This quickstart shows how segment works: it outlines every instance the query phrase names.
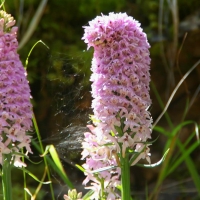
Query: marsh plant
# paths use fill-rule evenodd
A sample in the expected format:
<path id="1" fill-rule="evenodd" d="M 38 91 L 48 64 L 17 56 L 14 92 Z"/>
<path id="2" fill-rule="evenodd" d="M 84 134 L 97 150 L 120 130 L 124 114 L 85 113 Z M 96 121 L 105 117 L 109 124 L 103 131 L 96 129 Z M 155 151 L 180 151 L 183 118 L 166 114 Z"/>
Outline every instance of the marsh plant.
<path id="1" fill-rule="evenodd" d="M 86 158 L 86 162 L 83 166 L 87 177 L 84 182 L 86 185 L 89 181 L 93 181 L 88 188 L 92 189 L 94 193 L 91 198 L 100 199 L 116 199 L 120 197 L 116 191 L 117 186 L 122 185 L 122 199 L 126 199 L 130 198 L 129 168 L 137 163 L 141 158 L 146 159 L 150 163 L 149 143 L 147 141 L 151 136 L 151 126 L 152 120 L 148 108 L 151 103 L 149 95 L 149 87 L 150 77 L 149 70 L 150 66 L 149 45 L 146 35 L 142 30 L 139 23 L 131 17 L 124 13 L 111 13 L 107 16 L 99 16 L 89 22 L 89 26 L 84 27 L 85 33 L 83 38 L 88 47 L 94 47 L 94 52 L 91 69 L 92 73 L 91 79 L 92 83 L 92 98 L 93 96 L 92 106 L 94 114 L 91 118 L 94 124 L 88 126 L 91 132 L 85 133 L 85 138 L 83 144 L 82 160 Z M 114 166 L 113 169 L 100 171 L 96 175 L 91 171 Z"/>

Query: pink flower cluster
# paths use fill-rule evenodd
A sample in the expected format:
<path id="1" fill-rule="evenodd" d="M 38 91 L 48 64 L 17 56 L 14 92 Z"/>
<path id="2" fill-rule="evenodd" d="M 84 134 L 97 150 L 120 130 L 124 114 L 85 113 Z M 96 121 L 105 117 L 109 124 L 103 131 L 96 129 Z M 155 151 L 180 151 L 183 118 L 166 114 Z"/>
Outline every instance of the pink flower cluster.
<path id="1" fill-rule="evenodd" d="M 12 158 L 15 165 L 20 167 L 25 165 L 20 159 L 21 156 L 14 154 L 19 152 L 21 148 L 25 147 L 28 152 L 31 152 L 30 145 L 30 136 L 26 135 L 26 132 L 31 129 L 32 123 L 32 106 L 30 102 L 30 90 L 28 82 L 26 78 L 26 72 L 21 62 L 17 53 L 18 44 L 17 37 L 17 27 L 13 27 L 15 20 L 10 15 L 3 11 L 0 11 L 0 164 L 3 164 L 3 154 L 13 153 L 13 156 Z"/>
<path id="2" fill-rule="evenodd" d="M 94 113 L 94 123 L 95 127 L 89 126 L 91 132 L 85 133 L 85 140 L 83 143 L 83 159 L 86 158 L 86 163 L 83 165 L 86 170 L 87 177 L 83 183 L 93 182 L 91 187 L 99 194 L 100 193 L 101 181 L 103 179 L 105 183 L 104 188 L 107 195 L 107 199 L 117 199 L 113 192 L 117 184 L 119 184 L 120 168 L 119 169 L 120 161 L 118 157 L 120 151 L 124 157 L 128 150 L 132 150 L 140 153 L 136 160 L 130 165 L 136 164 L 141 158 L 146 158 L 150 163 L 149 152 L 149 145 L 145 143 L 151 136 L 152 119 L 147 109 L 151 103 L 149 92 L 150 73 L 149 72 L 150 67 L 149 46 L 146 35 L 142 30 L 139 23 L 125 13 L 114 14 L 110 12 L 108 16 L 99 16 L 89 22 L 89 26 L 84 27 L 85 32 L 83 37 L 84 41 L 88 44 L 88 48 L 93 47 L 94 53 L 91 70 L 93 72 L 91 77 L 92 85 L 92 95 L 93 97 L 92 106 Z M 98 178 L 90 171 L 109 166 L 119 166 L 109 171 L 105 171 L 98 173 Z"/>

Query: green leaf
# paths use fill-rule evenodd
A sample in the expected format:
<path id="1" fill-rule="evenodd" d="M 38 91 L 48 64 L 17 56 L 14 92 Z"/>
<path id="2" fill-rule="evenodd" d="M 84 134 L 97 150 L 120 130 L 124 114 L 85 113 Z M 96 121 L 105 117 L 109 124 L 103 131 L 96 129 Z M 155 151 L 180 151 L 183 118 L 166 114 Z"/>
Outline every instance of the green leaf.
<path id="1" fill-rule="evenodd" d="M 168 149 L 164 154 L 162 158 L 157 162 L 153 164 L 135 164 L 138 166 L 148 168 L 156 167 L 162 163 L 165 159 L 170 149 Z"/>
<path id="2" fill-rule="evenodd" d="M 18 169 L 24 171 L 25 172 L 35 180 L 40 183 L 45 184 L 50 184 L 51 182 L 52 181 L 43 182 L 39 180 L 36 176 L 29 171 L 24 168 L 19 168 L 18 166 Z"/>
<path id="3" fill-rule="evenodd" d="M 57 171 L 65 180 L 67 184 L 70 188 L 70 189 L 74 188 L 73 184 L 72 184 L 67 175 L 65 172 L 60 160 L 57 152 L 54 146 L 55 145 L 47 145 L 50 147 L 46 147 L 49 149 L 49 152 L 58 170 Z"/>
<path id="4" fill-rule="evenodd" d="M 123 132 L 121 128 L 122 127 L 114 126 L 116 130 L 120 136 L 123 136 L 124 133 Z"/>
<path id="5" fill-rule="evenodd" d="M 78 169 L 84 173 L 85 171 L 85 169 L 81 166 L 77 164 L 75 164 L 75 165 Z"/>
<path id="6" fill-rule="evenodd" d="M 91 195 L 93 195 L 94 191 L 92 190 L 90 190 L 83 196 L 83 200 L 90 200 Z"/>
<path id="7" fill-rule="evenodd" d="M 159 126 L 155 126 L 153 130 L 163 134 L 163 135 L 168 136 L 170 135 L 168 131 L 167 131 L 163 128 Z"/>
<path id="8" fill-rule="evenodd" d="M 178 145 L 183 154 L 182 159 L 184 159 L 185 162 L 190 173 L 195 185 L 197 189 L 199 194 L 200 194 L 200 183 L 199 174 L 196 167 L 194 163 L 190 157 L 189 154 L 193 151 L 198 147 L 199 147 L 199 143 L 197 142 L 195 143 L 188 149 L 183 148 L 183 146 L 180 141 L 178 141 Z"/>

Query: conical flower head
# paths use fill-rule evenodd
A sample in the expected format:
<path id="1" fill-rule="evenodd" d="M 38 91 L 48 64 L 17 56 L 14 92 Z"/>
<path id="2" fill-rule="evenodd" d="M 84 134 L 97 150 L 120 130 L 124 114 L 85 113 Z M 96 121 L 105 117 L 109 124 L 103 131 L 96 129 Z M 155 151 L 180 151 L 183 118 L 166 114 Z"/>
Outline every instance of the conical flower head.
<path id="1" fill-rule="evenodd" d="M 89 22 L 89 26 L 84 27 L 85 29 L 85 33 L 83 38 L 88 45 L 88 47 L 94 47 L 94 55 L 91 69 L 93 73 L 91 77 L 92 85 L 92 94 L 93 98 L 92 107 L 93 108 L 95 117 L 99 119 L 104 125 L 104 131 L 108 132 L 113 131 L 120 136 L 114 128 L 116 126 L 120 126 L 121 121 L 120 119 L 124 118 L 124 127 L 123 132 L 128 132 L 131 134 L 135 133 L 135 140 L 142 141 L 146 141 L 147 138 L 150 138 L 152 120 L 148 111 L 147 110 L 151 103 L 149 92 L 150 73 L 149 72 L 150 67 L 149 44 L 146 35 L 142 30 L 139 23 L 131 17 L 124 13 L 115 14 L 111 13 L 107 16 L 100 16 Z"/>
<path id="2" fill-rule="evenodd" d="M 18 44 L 17 37 L 17 27 L 12 27 L 15 23 L 14 19 L 10 15 L 3 11 L 0 11 L 0 143 L 1 149 L 0 158 L 0 162 L 2 165 L 2 154 L 7 153 L 18 152 L 22 147 L 26 147 L 27 151 L 31 152 L 30 145 L 30 136 L 26 135 L 26 131 L 30 130 L 32 125 L 32 106 L 30 102 L 30 90 L 28 82 L 26 78 L 26 72 L 19 58 L 17 51 Z M 13 156 L 14 161 L 15 165 L 20 166 L 24 164 L 20 160 L 20 156 Z"/>

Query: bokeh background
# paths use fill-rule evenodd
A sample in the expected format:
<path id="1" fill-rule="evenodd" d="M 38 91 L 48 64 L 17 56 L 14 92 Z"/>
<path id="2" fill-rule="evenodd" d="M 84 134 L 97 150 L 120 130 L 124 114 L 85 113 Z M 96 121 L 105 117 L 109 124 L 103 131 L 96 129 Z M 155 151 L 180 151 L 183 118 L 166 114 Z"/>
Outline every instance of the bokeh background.
<path id="1" fill-rule="evenodd" d="M 105 0 L 26 0 L 5 0 L 6 11 L 13 15 L 19 28 L 18 38 L 20 45 L 18 51 L 24 65 L 31 47 L 41 39 L 48 47 L 41 43 L 37 44 L 30 55 L 27 70 L 33 99 L 34 111 L 45 146 L 54 142 L 59 147 L 60 139 L 64 139 L 58 135 L 64 132 L 72 134 L 78 129 L 72 127 L 84 127 L 89 120 L 88 114 L 92 112 L 90 108 L 91 102 L 89 77 L 91 73 L 90 66 L 93 50 L 87 51 L 86 46 L 81 39 L 83 35 L 83 26 L 98 15 L 114 12 L 125 12 L 139 21 L 148 38 L 151 45 L 151 92 L 152 104 L 150 111 L 155 122 L 162 111 L 175 87 L 184 75 L 200 58 L 200 1 L 194 0 Z M 157 125 L 170 133 L 178 125 L 185 120 L 194 120 L 198 125 L 200 121 L 200 66 L 197 66 L 180 87 L 177 91 L 167 111 L 168 115 L 163 116 Z M 187 167 L 184 162 L 177 167 L 176 171 L 169 175 L 163 182 L 159 199 L 198 199 L 199 196 Z M 152 190 L 161 170 L 161 166 L 151 169 L 147 169 L 136 167 L 131 167 L 131 188 L 137 199 L 144 199 L 145 188 Z M 158 161 L 164 153 L 164 147 L 170 137 L 162 134 L 158 131 L 154 130 L 152 134 L 152 139 L 157 139 L 151 148 L 152 162 Z M 66 172 L 69 173 L 81 191 L 81 182 L 84 178 L 78 170 L 63 161 Z M 194 130 L 194 125 L 183 126 L 176 137 L 184 144 Z M 68 190 L 54 173 L 56 197 L 62 199 L 62 193 Z M 199 146 L 190 155 L 197 170 L 200 168 Z M 41 191 L 41 199 L 47 199 L 48 193 L 47 185 Z M 66 156 L 75 162 L 79 162 L 79 153 L 75 156 L 70 156 L 66 149 Z M 30 179 L 31 188 L 35 186 Z M 189 143 L 196 142 L 194 137 Z M 16 184 L 16 190 L 19 194 L 19 189 Z M 174 153 L 176 159 L 176 147 Z M 79 128 L 77 133 L 81 134 Z M 37 173 L 42 174 L 38 169 Z M 68 127 L 72 129 L 66 131 Z"/>

